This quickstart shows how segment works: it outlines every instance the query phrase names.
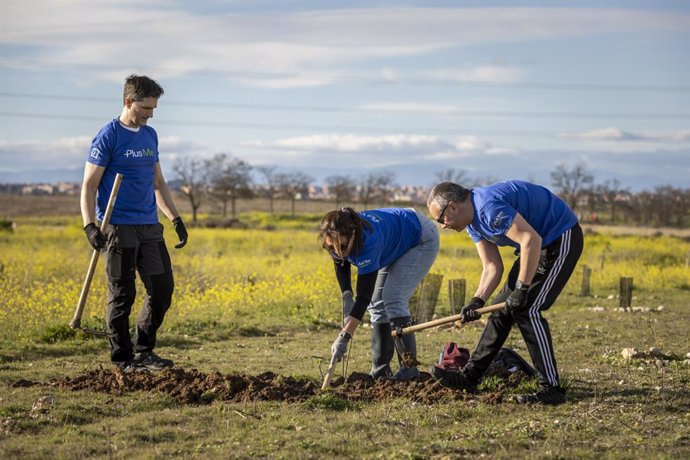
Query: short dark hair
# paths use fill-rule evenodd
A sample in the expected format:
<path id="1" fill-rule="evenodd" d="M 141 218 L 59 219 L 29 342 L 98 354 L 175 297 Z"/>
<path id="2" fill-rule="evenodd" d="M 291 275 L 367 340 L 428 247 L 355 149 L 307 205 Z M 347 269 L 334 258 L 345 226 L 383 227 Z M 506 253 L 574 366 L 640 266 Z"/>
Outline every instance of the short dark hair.
<path id="1" fill-rule="evenodd" d="M 428 207 L 435 202 L 440 209 L 444 208 L 450 201 L 461 202 L 467 200 L 470 194 L 471 190 L 452 182 L 442 182 L 435 185 L 432 189 L 427 200 L 427 207 Z"/>
<path id="2" fill-rule="evenodd" d="M 123 93 L 123 104 L 125 103 L 127 98 L 129 98 L 133 101 L 138 101 L 150 97 L 158 98 L 165 93 L 164 92 L 163 88 L 154 80 L 146 76 L 141 76 L 133 74 L 126 78 Z"/>

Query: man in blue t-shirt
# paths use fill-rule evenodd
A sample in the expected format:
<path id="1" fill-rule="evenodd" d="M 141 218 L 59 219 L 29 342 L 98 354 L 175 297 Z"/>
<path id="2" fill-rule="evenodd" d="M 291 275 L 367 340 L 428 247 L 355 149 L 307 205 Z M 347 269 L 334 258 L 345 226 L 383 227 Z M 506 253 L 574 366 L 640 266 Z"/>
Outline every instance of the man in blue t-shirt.
<path id="1" fill-rule="evenodd" d="M 451 182 L 443 182 L 436 185 L 428 196 L 427 207 L 432 217 L 445 228 L 461 231 L 465 229 L 475 243 L 483 265 L 479 286 L 473 298 L 461 311 L 463 322 L 474 321 L 480 317 L 476 310 L 482 307 L 501 281 L 503 273 L 503 263 L 497 246 L 513 246 L 518 256 L 509 273 L 505 284 L 495 300 L 506 303 L 506 309 L 491 314 L 476 350 L 463 370 L 456 372 L 449 372 L 436 367 L 432 369 L 434 375 L 443 385 L 471 390 L 475 388 L 506 340 L 514 323 L 519 327 L 539 376 L 540 390 L 533 394 L 516 396 L 519 403 L 559 404 L 565 401 L 565 391 L 560 385 L 548 322 L 541 314 L 553 304 L 571 276 L 583 249 L 583 235 L 575 215 L 565 202 L 544 187 L 522 181 L 512 180 L 470 190 Z"/>
<path id="2" fill-rule="evenodd" d="M 158 221 L 157 207 L 172 221 L 180 242 L 174 247 L 181 248 L 186 244 L 188 235 L 160 167 L 157 134 L 147 123 L 164 91 L 157 82 L 145 76 L 130 75 L 125 81 L 123 98 L 124 106 L 121 115 L 104 126 L 94 138 L 90 147 L 85 168 L 80 202 L 85 234 L 94 250 L 105 252 L 106 267 L 109 289 L 107 312 L 107 324 L 110 333 L 111 361 L 123 371 L 130 372 L 143 369 L 156 370 L 172 366 L 173 362 L 154 353 L 157 332 L 171 303 L 174 284 L 170 259 L 163 237 L 163 227 Z M 129 318 L 135 298 L 135 275 L 138 271 L 146 289 L 146 295 L 137 323 L 135 340 L 132 344 L 129 331 Z M 103 234 L 96 224 L 96 220 L 102 221 L 117 172 L 122 173 L 123 178 L 108 227 Z"/>

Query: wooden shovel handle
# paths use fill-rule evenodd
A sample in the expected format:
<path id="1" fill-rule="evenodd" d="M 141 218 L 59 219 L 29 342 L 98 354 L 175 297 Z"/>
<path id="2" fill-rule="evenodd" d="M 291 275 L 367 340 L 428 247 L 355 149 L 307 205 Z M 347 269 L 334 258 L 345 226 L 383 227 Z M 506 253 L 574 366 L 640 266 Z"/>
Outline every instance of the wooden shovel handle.
<path id="1" fill-rule="evenodd" d="M 323 390 L 327 389 L 330 385 L 331 381 L 337 365 L 337 359 L 335 355 L 333 355 L 332 359 L 331 359 L 329 367 L 324 378 L 324 380 L 321 389 Z"/>
<path id="2" fill-rule="evenodd" d="M 462 319 L 462 313 L 450 316 L 411 326 L 402 329 L 401 334 L 398 334 L 396 330 L 391 331 L 391 335 L 394 337 L 407 334 L 456 321 Z M 482 314 L 488 313 L 505 308 L 505 302 L 500 303 L 483 307 L 475 310 L 477 313 Z"/>
<path id="3" fill-rule="evenodd" d="M 69 324 L 72 329 L 81 329 L 81 318 L 95 270 L 99 257 L 99 251 L 94 250 L 92 254 L 91 259 L 87 273 L 73 317 Z M 121 173 L 117 173 L 114 180 L 113 187 L 110 194 L 103 220 L 100 227 L 101 232 L 105 232 L 110 220 L 123 176 Z"/>

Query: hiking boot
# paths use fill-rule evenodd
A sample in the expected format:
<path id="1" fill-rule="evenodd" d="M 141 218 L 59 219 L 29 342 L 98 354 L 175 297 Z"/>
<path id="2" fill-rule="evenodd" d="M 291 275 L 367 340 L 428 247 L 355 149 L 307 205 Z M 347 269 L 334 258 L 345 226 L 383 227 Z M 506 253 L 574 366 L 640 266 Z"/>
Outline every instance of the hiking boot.
<path id="1" fill-rule="evenodd" d="M 156 354 L 152 351 L 149 352 L 136 353 L 134 360 L 138 365 L 152 371 L 158 371 L 168 367 L 172 367 L 174 365 L 173 361 L 168 359 L 162 358 Z"/>
<path id="2" fill-rule="evenodd" d="M 120 372 L 127 374 L 138 372 L 145 372 L 148 370 L 142 366 L 133 359 L 125 362 L 115 362 L 113 363 Z"/>
<path id="3" fill-rule="evenodd" d="M 392 377 L 392 379 L 405 381 L 419 378 L 420 374 L 416 366 L 417 360 L 416 356 L 417 352 L 415 333 L 411 333 L 405 335 L 396 337 L 393 342 L 395 350 L 397 354 L 399 365 L 399 369 Z M 407 316 L 405 317 L 391 318 L 391 329 L 398 330 L 413 325 L 411 317 Z"/>
<path id="4" fill-rule="evenodd" d="M 458 371 L 448 371 L 436 366 L 431 366 L 431 373 L 435 380 L 445 387 L 462 390 L 469 392 L 476 392 L 477 388 L 477 384 L 469 379 L 462 370 Z"/>
<path id="5" fill-rule="evenodd" d="M 516 397 L 516 402 L 520 404 L 535 404 L 557 405 L 566 402 L 565 390 L 559 386 L 555 387 L 544 387 L 535 393 L 518 395 Z"/>

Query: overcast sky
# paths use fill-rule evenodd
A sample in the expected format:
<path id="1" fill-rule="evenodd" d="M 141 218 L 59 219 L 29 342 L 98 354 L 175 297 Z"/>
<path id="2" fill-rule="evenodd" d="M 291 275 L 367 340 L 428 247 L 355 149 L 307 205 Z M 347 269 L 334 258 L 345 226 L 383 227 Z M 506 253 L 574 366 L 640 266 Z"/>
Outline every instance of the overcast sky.
<path id="1" fill-rule="evenodd" d="M 371 1 L 342 2 L 237 0 L 197 1 L 1 0 L 0 13 L 0 181 L 80 180 L 89 144 L 102 125 L 121 114 L 123 78 L 134 72 L 155 78 L 166 90 L 150 123 L 159 133 L 162 165 L 168 179 L 173 179 L 172 164 L 181 156 L 228 153 L 255 166 L 275 165 L 282 171 L 305 171 L 319 181 L 332 174 L 348 174 L 355 178 L 372 171 L 391 171 L 399 184 L 432 185 L 436 172 L 451 168 L 467 171 L 468 177 L 503 179 L 520 178 L 550 185 L 549 173 L 559 164 L 585 164 L 598 183 L 614 178 L 634 191 L 661 185 L 690 187 L 690 2 L 678 1 Z"/>

